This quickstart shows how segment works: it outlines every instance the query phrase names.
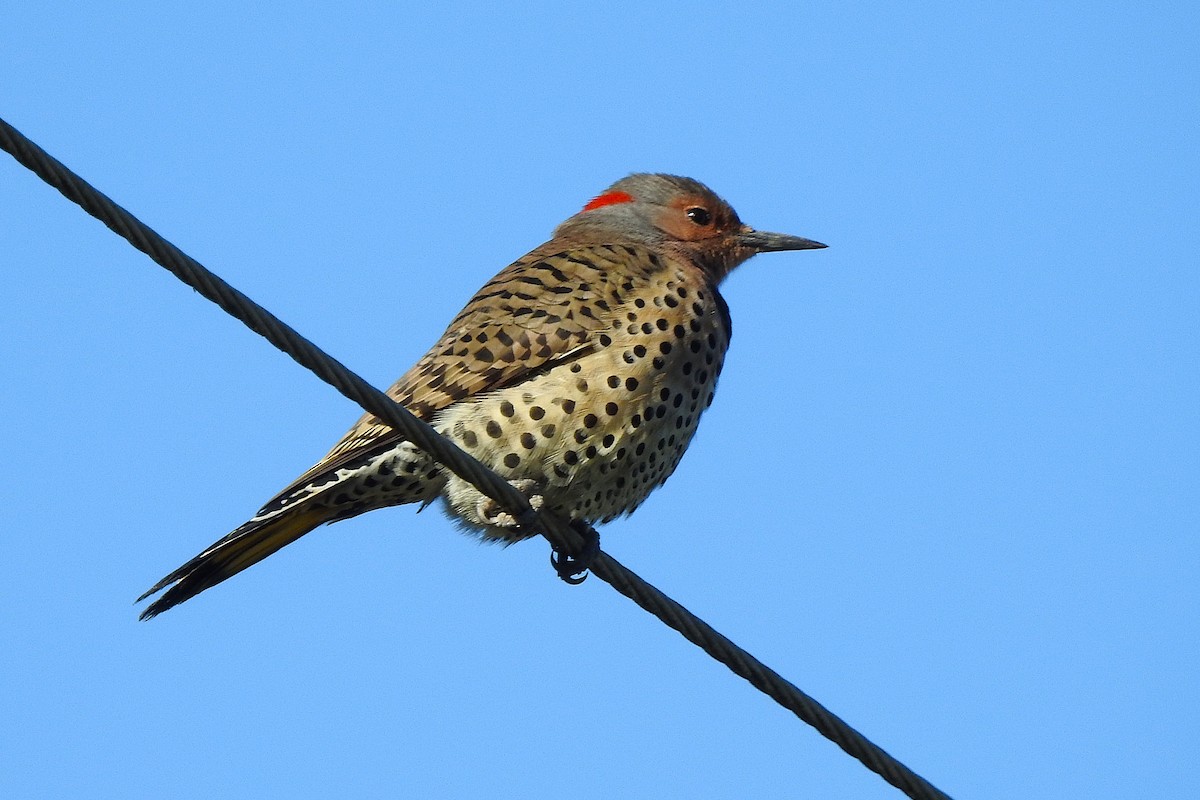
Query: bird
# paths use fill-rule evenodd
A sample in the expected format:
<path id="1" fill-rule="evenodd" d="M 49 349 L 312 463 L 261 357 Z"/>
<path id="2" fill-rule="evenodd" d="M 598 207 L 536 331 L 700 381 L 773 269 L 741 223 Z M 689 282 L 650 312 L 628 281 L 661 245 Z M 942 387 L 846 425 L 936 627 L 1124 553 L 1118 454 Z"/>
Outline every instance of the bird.
<path id="1" fill-rule="evenodd" d="M 732 270 L 758 253 L 825 248 L 824 244 L 802 237 L 756 230 L 741 222 L 733 208 L 699 180 L 669 174 L 634 173 L 609 186 L 556 228 L 551 239 L 509 265 L 481 287 L 428 351 L 386 393 L 513 485 L 536 507 L 591 526 L 631 513 L 674 472 L 713 397 L 732 333 L 729 308 L 717 288 Z M 157 582 L 137 602 L 162 592 L 140 615 L 147 620 L 248 568 L 320 526 L 388 506 L 442 501 L 449 516 L 483 540 L 510 543 L 535 535 L 500 506 L 367 413 L 317 463 L 266 503 L 251 519 Z"/>

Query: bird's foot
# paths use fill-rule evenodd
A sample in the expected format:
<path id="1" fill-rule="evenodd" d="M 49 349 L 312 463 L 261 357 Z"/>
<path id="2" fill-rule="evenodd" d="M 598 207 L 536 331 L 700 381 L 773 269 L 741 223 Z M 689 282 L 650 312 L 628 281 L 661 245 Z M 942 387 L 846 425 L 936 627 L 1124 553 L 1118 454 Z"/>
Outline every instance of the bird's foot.
<path id="1" fill-rule="evenodd" d="M 476 513 L 480 521 L 487 525 L 505 529 L 515 529 L 520 527 L 518 520 L 510 513 L 493 500 L 482 495 L 476 507 Z M 535 511 L 540 510 L 544 503 L 544 497 L 536 491 L 541 489 L 537 482 L 531 479 L 522 479 L 509 481 L 512 486 L 526 496 L 530 505 Z"/>
<path id="2" fill-rule="evenodd" d="M 573 520 L 569 525 L 585 539 L 582 549 L 576 553 L 568 553 L 553 546 L 550 560 L 560 579 L 572 585 L 577 585 L 586 580 L 588 570 L 592 562 L 600 552 L 599 534 L 589 525 L 581 520 Z"/>

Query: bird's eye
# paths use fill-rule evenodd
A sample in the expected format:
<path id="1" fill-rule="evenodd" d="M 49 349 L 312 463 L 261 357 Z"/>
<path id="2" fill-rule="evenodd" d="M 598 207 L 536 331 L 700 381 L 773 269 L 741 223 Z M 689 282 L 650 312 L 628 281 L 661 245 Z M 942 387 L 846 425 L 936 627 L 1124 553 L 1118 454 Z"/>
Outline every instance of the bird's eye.
<path id="1" fill-rule="evenodd" d="M 702 207 L 691 207 L 686 210 L 685 214 L 692 222 L 700 226 L 707 226 L 711 221 L 711 215 L 709 211 Z"/>

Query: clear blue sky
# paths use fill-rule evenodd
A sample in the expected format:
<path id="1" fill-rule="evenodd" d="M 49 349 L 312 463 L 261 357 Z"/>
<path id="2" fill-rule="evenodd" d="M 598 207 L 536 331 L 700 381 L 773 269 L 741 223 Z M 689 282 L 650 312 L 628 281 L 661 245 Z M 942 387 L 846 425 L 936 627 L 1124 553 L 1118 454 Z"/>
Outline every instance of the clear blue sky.
<path id="1" fill-rule="evenodd" d="M 736 334 L 716 401 L 676 476 L 634 516 L 604 528 L 605 547 L 945 790 L 962 798 L 1191 797 L 1200 744 L 1200 489 L 1200 280 L 1197 16 L 1186 4 L 628 4 L 417 7 L 208 3 L 181 12 L 153 4 L 15 3 L 0 30 L 0 114 L 184 249 L 382 387 L 404 372 L 478 286 L 610 182 L 632 171 L 674 171 L 706 181 L 754 225 L 827 241 L 829 251 L 759 256 L 725 283 Z M 897 798 L 896 791 L 596 579 L 574 589 L 553 578 L 541 540 L 502 550 L 462 537 L 437 510 L 390 509 L 327 528 L 154 622 L 137 623 L 133 597 L 235 525 L 320 456 L 360 412 L 5 157 L 0 158 L 0 356 L 0 440 L 7 465 L 0 553 L 0 796 L 15 798 L 518 797 Z"/>

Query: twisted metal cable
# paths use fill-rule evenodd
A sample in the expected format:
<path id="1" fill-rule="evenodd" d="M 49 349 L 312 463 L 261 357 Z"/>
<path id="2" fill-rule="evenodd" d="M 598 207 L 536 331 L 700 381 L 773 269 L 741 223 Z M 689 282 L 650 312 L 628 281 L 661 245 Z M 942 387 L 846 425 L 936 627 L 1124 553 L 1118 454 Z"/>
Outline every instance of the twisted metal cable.
<path id="1" fill-rule="evenodd" d="M 514 515 L 521 525 L 540 532 L 556 550 L 573 554 L 583 548 L 583 536 L 557 515 L 532 510 L 525 496 L 479 461 L 470 456 L 414 415 L 145 225 L 0 118 L 0 148 L 141 251 L 361 407 L 401 432 L 403 436 Z M 729 668 L 914 800 L 948 799 L 947 795 L 879 748 L 822 705 L 607 554 L 600 551 L 589 565 L 591 572 Z"/>

